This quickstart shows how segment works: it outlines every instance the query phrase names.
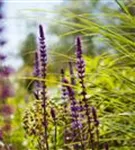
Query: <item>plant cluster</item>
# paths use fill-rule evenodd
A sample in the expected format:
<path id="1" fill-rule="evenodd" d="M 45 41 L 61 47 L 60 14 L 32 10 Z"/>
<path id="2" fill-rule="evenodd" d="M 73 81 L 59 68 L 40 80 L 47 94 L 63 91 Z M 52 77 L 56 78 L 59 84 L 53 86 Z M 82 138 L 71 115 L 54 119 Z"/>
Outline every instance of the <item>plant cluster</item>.
<path id="1" fill-rule="evenodd" d="M 43 28 L 40 24 L 39 29 L 39 47 L 35 54 L 34 80 L 34 90 L 33 92 L 36 100 L 27 109 L 23 117 L 23 125 L 27 136 L 32 137 L 38 143 L 34 146 L 38 149 L 43 150 L 55 149 L 53 150 L 60 149 L 65 149 L 84 150 L 88 149 L 97 150 L 103 148 L 103 144 L 100 144 L 99 139 L 99 120 L 97 114 L 96 108 L 89 103 L 90 100 L 87 95 L 87 90 L 85 78 L 85 62 L 82 55 L 82 50 L 81 41 L 80 37 L 77 37 L 76 42 L 76 60 L 75 65 L 71 62 L 69 62 L 69 67 L 70 77 L 66 76 L 64 69 L 61 69 L 61 91 L 62 95 L 61 99 L 62 103 L 61 106 L 52 105 L 47 95 L 47 87 L 46 83 L 47 69 L 47 53 Z M 108 144 L 106 143 L 103 149 L 108 150 Z M 74 65 L 76 68 L 76 75 L 74 72 Z M 80 86 L 80 88 L 77 87 Z"/>

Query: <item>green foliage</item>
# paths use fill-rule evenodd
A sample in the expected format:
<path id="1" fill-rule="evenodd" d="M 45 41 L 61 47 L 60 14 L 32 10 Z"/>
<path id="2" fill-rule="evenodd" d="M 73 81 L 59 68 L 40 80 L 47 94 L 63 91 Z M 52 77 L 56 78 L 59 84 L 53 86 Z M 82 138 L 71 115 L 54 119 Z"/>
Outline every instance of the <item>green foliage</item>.
<path id="1" fill-rule="evenodd" d="M 134 98 L 135 94 L 134 90 L 135 88 L 134 81 L 135 83 L 134 74 L 134 68 L 127 63 L 124 62 L 125 58 L 121 59 L 120 61 L 119 56 L 120 55 L 109 55 L 105 54 L 92 59 L 94 58 L 86 58 L 87 60 L 87 89 L 89 93 L 89 100 L 90 104 L 95 105 L 97 106 L 98 112 L 100 119 L 101 126 L 100 127 L 100 138 L 102 142 L 104 141 L 108 141 L 110 149 L 123 149 L 126 147 L 133 149 L 134 145 L 134 135 L 135 127 L 134 129 L 135 118 L 134 120 L 135 110 L 134 112 L 135 105 Z"/>
<path id="2" fill-rule="evenodd" d="M 134 132 L 135 130 L 134 125 L 135 121 L 134 117 L 135 113 L 134 111 L 135 105 L 134 98 L 135 94 L 134 90 L 135 88 L 134 67 L 135 63 L 134 50 L 135 47 L 133 30 L 135 21 L 133 15 L 131 15 L 126 6 L 122 4 L 123 9 L 127 12 L 120 12 L 112 9 L 108 9 L 107 12 L 109 14 L 102 14 L 104 20 L 97 20 L 97 16 L 90 17 L 94 20 L 88 19 L 87 15 L 82 14 L 81 16 L 76 15 L 66 14 L 71 16 L 80 20 L 80 23 L 76 23 L 69 20 L 63 21 L 61 23 L 68 26 L 72 27 L 75 33 L 79 31 L 83 34 L 84 37 L 93 35 L 102 42 L 107 49 L 111 49 L 114 54 L 117 50 L 118 54 L 112 55 L 105 54 L 94 58 L 86 58 L 87 62 L 87 71 L 88 75 L 86 80 L 90 98 L 89 102 L 93 105 L 96 105 L 98 109 L 101 122 L 100 131 L 101 137 L 101 141 L 108 141 L 111 149 L 134 149 Z M 68 32 L 62 35 L 64 36 L 69 34 L 74 32 Z"/>

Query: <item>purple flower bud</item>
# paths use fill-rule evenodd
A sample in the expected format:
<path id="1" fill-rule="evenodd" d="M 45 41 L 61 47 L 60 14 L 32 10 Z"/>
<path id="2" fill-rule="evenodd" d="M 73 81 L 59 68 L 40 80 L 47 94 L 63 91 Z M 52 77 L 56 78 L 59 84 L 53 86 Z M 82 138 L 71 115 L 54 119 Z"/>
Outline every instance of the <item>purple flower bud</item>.
<path id="1" fill-rule="evenodd" d="M 72 128 L 75 129 L 81 129 L 83 127 L 81 122 L 79 121 L 73 121 L 72 124 Z"/>
<path id="2" fill-rule="evenodd" d="M 76 42 L 77 49 L 76 52 L 77 58 L 79 58 L 79 60 L 82 56 L 81 41 L 80 37 L 77 37 Z"/>
<path id="3" fill-rule="evenodd" d="M 43 39 L 45 39 L 44 33 L 42 25 L 39 25 L 39 29 L 40 37 Z M 43 42 L 42 40 L 41 42 Z"/>
<path id="4" fill-rule="evenodd" d="M 0 54 L 0 61 L 4 61 L 6 58 L 6 56 L 2 54 Z"/>

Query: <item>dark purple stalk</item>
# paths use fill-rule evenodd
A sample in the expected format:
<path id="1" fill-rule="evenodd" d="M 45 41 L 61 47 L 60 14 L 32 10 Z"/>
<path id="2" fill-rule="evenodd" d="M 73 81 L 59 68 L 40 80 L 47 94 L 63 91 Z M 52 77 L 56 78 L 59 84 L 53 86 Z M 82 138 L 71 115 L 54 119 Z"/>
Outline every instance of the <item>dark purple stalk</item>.
<path id="1" fill-rule="evenodd" d="M 88 131 L 90 135 L 89 142 L 89 146 L 91 145 L 92 150 L 96 149 L 94 147 L 94 145 L 93 136 L 91 128 L 91 123 L 90 112 L 88 102 L 88 100 L 86 96 L 87 95 L 86 91 L 85 82 L 84 84 L 85 70 L 85 64 L 84 60 L 82 56 L 82 52 L 81 41 L 80 37 L 77 37 L 76 42 L 76 53 L 77 61 L 76 63 L 77 67 L 77 71 L 79 80 L 82 90 L 81 94 L 83 98 L 82 99 L 83 103 L 84 102 L 85 113 L 87 117 L 88 129 Z"/>
<path id="2" fill-rule="evenodd" d="M 75 77 L 73 69 L 73 65 L 72 62 L 69 62 L 69 68 L 70 74 L 71 84 L 73 85 L 77 84 L 75 82 Z"/>
<path id="3" fill-rule="evenodd" d="M 96 132 L 95 130 L 96 134 L 95 132 L 96 136 L 96 140 L 97 138 L 96 145 L 97 149 L 99 149 L 99 128 L 98 130 L 99 124 L 99 120 L 97 118 L 97 112 L 95 108 L 95 107 L 92 106 L 91 109 L 92 114 L 94 123 L 94 128 L 96 128 Z"/>
<path id="4" fill-rule="evenodd" d="M 54 108 L 51 108 L 51 114 L 54 124 L 55 129 L 54 136 L 54 150 L 58 149 L 57 148 L 57 127 L 56 114 Z"/>
<path id="5" fill-rule="evenodd" d="M 77 130 L 79 133 L 79 134 L 81 145 L 82 150 L 84 150 L 84 147 L 82 139 L 81 132 L 82 125 L 79 120 L 78 108 L 76 99 L 75 98 L 75 94 L 73 90 L 69 85 L 65 85 L 67 89 L 69 98 L 71 102 L 71 106 L 70 109 L 71 107 L 72 119 L 72 127 L 73 131 L 77 129 Z M 63 82 L 66 84 L 70 84 L 69 83 L 65 78 Z M 76 137 L 78 133 L 75 133 L 75 135 Z"/>
<path id="6" fill-rule="evenodd" d="M 62 97 L 61 97 L 63 101 L 64 105 L 64 115 L 63 116 L 65 121 L 64 122 L 64 143 L 66 143 L 67 137 L 67 133 L 68 129 L 67 131 L 67 125 L 68 123 L 66 119 L 66 114 L 68 114 L 67 109 L 67 99 L 68 95 L 66 87 L 64 85 L 65 74 L 63 69 L 61 69 L 61 84 L 62 82 L 61 89 L 61 93 Z"/>
<path id="7" fill-rule="evenodd" d="M 47 62 L 47 56 L 46 49 L 45 40 L 44 33 L 42 25 L 39 25 L 39 48 L 40 54 L 41 70 L 41 78 L 45 79 L 46 78 Z M 46 146 L 46 150 L 49 150 L 48 138 L 47 123 L 47 118 L 46 103 L 47 99 L 46 92 L 47 94 L 46 89 L 46 85 L 45 81 L 40 82 L 42 83 L 42 93 L 41 91 L 43 103 L 42 105 L 43 109 L 44 116 L 43 120 L 44 119 L 43 123 L 44 127 L 44 138 Z"/>

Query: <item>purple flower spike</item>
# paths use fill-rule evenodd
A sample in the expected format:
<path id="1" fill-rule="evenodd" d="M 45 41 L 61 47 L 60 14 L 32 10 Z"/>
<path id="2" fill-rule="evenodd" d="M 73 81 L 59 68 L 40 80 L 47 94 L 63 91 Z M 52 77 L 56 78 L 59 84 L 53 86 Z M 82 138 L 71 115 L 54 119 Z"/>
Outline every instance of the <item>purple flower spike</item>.
<path id="1" fill-rule="evenodd" d="M 87 94 L 85 85 L 84 81 L 85 73 L 85 64 L 84 60 L 82 56 L 82 50 L 81 41 L 80 37 L 77 37 L 76 42 L 76 57 L 77 59 L 76 63 L 78 76 L 79 80 L 82 90 L 81 92 L 82 100 L 84 104 L 83 106 L 85 110 L 85 114 L 87 118 L 88 128 L 88 133 L 90 136 L 89 141 L 89 145 L 93 150 L 94 148 L 94 144 L 92 132 L 91 125 L 91 120 L 90 111 L 88 103 L 88 100 L 86 96 Z"/>
<path id="2" fill-rule="evenodd" d="M 40 69 L 41 73 L 40 71 L 41 75 L 41 78 L 45 79 L 46 78 L 46 74 L 47 70 L 46 71 L 47 63 L 47 57 L 46 50 L 45 39 L 43 29 L 43 28 L 40 24 L 39 29 L 39 36 L 40 34 L 39 41 L 39 47 L 40 57 L 41 71 Z M 46 96 L 46 85 L 44 81 L 42 81 L 42 91 L 43 101 L 45 102 L 44 107 L 45 107 L 47 97 Z"/>
<path id="3" fill-rule="evenodd" d="M 71 102 L 71 106 L 70 106 L 72 118 L 72 124 L 73 134 L 73 138 L 76 137 L 77 137 L 79 131 L 79 135 L 82 149 L 83 149 L 82 137 L 81 132 L 82 124 L 79 119 L 79 112 L 76 99 L 75 98 L 75 93 L 72 88 L 73 87 L 68 86 L 70 85 L 65 85 L 65 86 L 67 89 L 69 98 Z M 70 84 L 69 83 L 67 79 L 65 79 L 62 81 L 66 84 Z"/>
<path id="4" fill-rule="evenodd" d="M 45 38 L 43 29 L 42 25 L 39 25 L 39 47 L 40 57 L 40 61 L 41 71 L 40 69 L 41 77 L 42 79 L 46 79 L 46 75 L 47 69 L 46 71 L 47 65 L 47 55 L 45 42 Z M 46 83 L 47 82 L 43 81 L 41 82 L 42 86 L 41 84 L 41 90 L 43 105 L 42 103 L 43 111 L 43 117 L 44 133 L 44 141 L 46 145 L 46 150 L 49 150 L 48 137 L 48 129 L 47 124 L 48 124 L 47 119 L 47 115 L 46 115 L 47 113 L 46 108 L 47 98 L 46 93 L 47 95 L 46 88 Z"/>
<path id="5" fill-rule="evenodd" d="M 41 77 L 41 78 L 45 79 L 46 78 L 46 74 L 47 60 L 46 48 L 45 41 L 44 33 L 42 25 L 39 25 L 39 45 L 40 59 L 41 71 L 40 69 Z M 42 90 L 43 100 L 46 104 L 46 98 L 47 100 L 46 93 L 46 85 L 44 81 L 42 81 Z"/>
<path id="6" fill-rule="evenodd" d="M 82 57 L 82 52 L 81 41 L 80 37 L 77 37 L 76 44 L 76 54 L 77 60 L 76 64 L 77 66 L 78 76 L 80 80 L 83 80 L 85 72 L 85 63 Z"/>
<path id="7" fill-rule="evenodd" d="M 76 99 L 75 98 L 75 94 L 73 90 L 70 86 L 66 85 L 65 85 L 67 89 L 69 97 L 69 98 L 71 101 L 71 106 L 70 107 L 72 115 L 72 119 L 73 123 L 72 121 L 72 127 L 74 127 L 74 129 L 79 129 L 80 127 L 81 126 L 82 126 L 80 121 L 79 120 L 79 114 L 77 113 L 79 113 Z M 64 83 L 69 84 L 68 79 L 67 81 L 65 78 Z"/>
<path id="8" fill-rule="evenodd" d="M 39 35 L 40 33 L 39 41 L 40 45 L 38 46 L 40 46 L 39 50 L 40 48 L 40 53 L 41 67 L 41 77 L 44 78 L 46 77 L 46 72 L 47 60 L 46 47 L 44 39 L 45 40 L 43 29 L 43 28 L 40 24 L 39 29 Z"/>
<path id="9" fill-rule="evenodd" d="M 71 100 L 71 104 L 70 109 L 71 107 L 72 118 L 73 122 L 76 122 L 73 124 L 76 124 L 76 127 L 74 128 L 78 128 L 78 116 L 79 118 L 78 111 L 78 106 L 76 105 L 77 103 L 75 98 L 75 94 L 73 90 L 69 85 L 65 85 L 66 89 L 67 88 L 69 99 Z M 69 83 L 67 79 L 65 79 L 62 81 L 66 84 L 70 84 Z"/>
<path id="10" fill-rule="evenodd" d="M 6 58 L 6 56 L 2 54 L 0 54 L 0 61 L 4 61 Z"/>

